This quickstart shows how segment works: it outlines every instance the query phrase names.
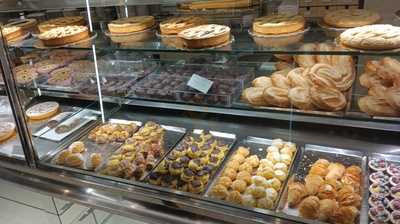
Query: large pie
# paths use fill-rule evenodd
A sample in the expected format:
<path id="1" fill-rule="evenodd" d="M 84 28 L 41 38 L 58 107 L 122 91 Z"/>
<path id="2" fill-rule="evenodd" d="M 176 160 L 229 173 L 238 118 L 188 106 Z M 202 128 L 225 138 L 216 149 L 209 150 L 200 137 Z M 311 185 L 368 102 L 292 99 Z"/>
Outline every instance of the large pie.
<path id="1" fill-rule="evenodd" d="M 77 26 L 84 25 L 85 23 L 85 21 L 83 17 L 81 16 L 69 16 L 67 17 L 61 17 L 53 19 L 43 22 L 38 25 L 38 28 L 41 33 L 55 28 L 67 26 L 71 26 L 75 25 Z"/>
<path id="2" fill-rule="evenodd" d="M 45 46 L 56 46 L 63 45 L 80 41 L 81 40 L 87 39 L 89 36 L 89 32 L 87 27 L 85 26 L 64 26 L 66 27 L 61 27 L 55 28 L 40 34 L 38 38 L 42 41 Z"/>
<path id="3" fill-rule="evenodd" d="M 213 24 L 207 25 L 202 25 L 191 28 L 181 31 L 177 36 L 183 40 L 183 45 L 188 48 L 204 48 L 217 46 L 225 43 L 229 41 L 230 37 L 230 30 L 231 30 L 228 26 Z"/>
<path id="4" fill-rule="evenodd" d="M 112 21 L 108 24 L 109 31 L 113 34 L 123 34 L 141 31 L 145 30 L 154 26 L 155 22 L 155 20 L 153 16 L 138 16 L 134 17 L 130 17 L 122 18 Z"/>

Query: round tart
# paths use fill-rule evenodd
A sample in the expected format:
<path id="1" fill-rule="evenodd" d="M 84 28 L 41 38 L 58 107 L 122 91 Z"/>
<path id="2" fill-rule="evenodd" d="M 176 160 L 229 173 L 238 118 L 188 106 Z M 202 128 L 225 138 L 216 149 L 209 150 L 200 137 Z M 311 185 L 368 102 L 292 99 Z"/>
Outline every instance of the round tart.
<path id="1" fill-rule="evenodd" d="M 72 72 L 70 68 L 66 67 L 52 71 L 54 72 L 51 72 L 50 76 L 47 81 L 47 83 L 51 85 L 62 86 L 67 86 L 71 84 L 72 78 Z"/>
<path id="2" fill-rule="evenodd" d="M 389 50 L 393 49 L 400 48 L 400 27 L 384 24 L 377 25 L 370 25 L 354 28 L 349 29 L 343 32 L 340 36 L 340 40 L 342 44 L 348 47 L 359 49 L 370 50 Z"/>
<path id="3" fill-rule="evenodd" d="M 8 26 L 10 27 L 6 27 L 2 28 L 2 32 L 7 42 L 8 41 L 12 41 L 16 39 L 17 39 L 25 34 L 25 32 L 22 28 L 15 26 Z"/>
<path id="4" fill-rule="evenodd" d="M 392 176 L 400 176 L 400 166 L 393 163 L 391 164 L 387 167 L 387 173 Z"/>
<path id="5" fill-rule="evenodd" d="M 370 206 L 373 207 L 382 206 L 386 208 L 389 206 L 389 201 L 384 195 L 378 194 L 372 194 L 369 199 L 368 201 Z"/>
<path id="6" fill-rule="evenodd" d="M 112 21 L 108 24 L 108 28 L 111 34 L 123 34 L 141 31 L 150 28 L 155 25 L 155 20 L 153 16 L 137 16 L 135 17 L 130 17 L 122 18 Z"/>
<path id="7" fill-rule="evenodd" d="M 23 65 L 21 65 L 17 67 L 15 67 L 14 72 L 15 72 L 16 82 L 23 85 L 31 83 L 33 80 L 37 78 L 38 74 L 36 71 L 36 69 L 34 67 L 27 64 Z"/>
<path id="8" fill-rule="evenodd" d="M 385 185 L 377 183 L 373 183 L 369 188 L 370 193 L 373 194 L 380 194 L 384 196 L 388 196 L 390 193 L 390 188 Z"/>
<path id="9" fill-rule="evenodd" d="M 385 222 L 389 221 L 390 215 L 390 213 L 382 206 L 378 206 L 376 207 L 370 208 L 369 212 L 369 216 L 372 220 L 376 221 Z"/>
<path id="10" fill-rule="evenodd" d="M 400 211 L 400 199 L 398 198 L 394 198 L 396 199 L 391 200 L 389 204 L 391 209 L 395 211 L 396 210 Z"/>
<path id="11" fill-rule="evenodd" d="M 182 31 L 178 33 L 178 37 L 182 39 L 184 46 L 188 48 L 204 48 L 218 46 L 228 42 L 230 38 L 230 30 L 231 30 L 228 26 L 212 24 L 207 25 L 202 25 L 187 29 Z"/>
<path id="12" fill-rule="evenodd" d="M 387 161 L 385 159 L 379 158 L 375 158 L 371 160 L 370 160 L 368 164 L 371 169 L 375 171 L 385 171 L 387 169 L 388 165 Z"/>
<path id="13" fill-rule="evenodd" d="M 53 19 L 43 22 L 38 25 L 38 28 L 41 33 L 44 32 L 48 31 L 55 28 L 69 26 L 77 26 L 84 25 L 85 23 L 85 21 L 83 17 L 81 16 L 69 16 L 67 17 L 61 17 Z"/>
<path id="14" fill-rule="evenodd" d="M 0 142 L 4 141 L 8 139 L 12 136 L 14 135 L 15 131 L 15 124 L 11 122 L 0 122 Z"/>
<path id="15" fill-rule="evenodd" d="M 253 23 L 253 31 L 260 34 L 273 35 L 289 33 L 292 33 L 301 30 L 303 30 L 305 26 L 305 20 L 303 16 L 297 15 L 293 16 L 281 15 L 277 14 L 279 15 L 273 15 L 256 18 L 254 22 Z"/>
<path id="16" fill-rule="evenodd" d="M 345 28 L 350 28 L 373 24 L 379 21 L 381 17 L 377 13 L 362 9 L 343 9 L 339 10 L 331 11 L 323 17 L 323 21 L 327 24 L 334 27 Z"/>
<path id="17" fill-rule="evenodd" d="M 61 61 L 60 60 L 46 59 L 47 60 L 43 60 L 36 63 L 35 66 L 39 74 L 48 74 L 54 70 L 63 66 L 64 66 L 64 63 Z"/>
<path id="18" fill-rule="evenodd" d="M 19 27 L 25 31 L 29 31 L 36 32 L 37 30 L 37 20 L 35 19 L 22 19 L 20 20 L 19 20 L 12 22 L 8 24 L 6 24 L 6 27 L 10 26 L 14 26 Z"/>
<path id="19" fill-rule="evenodd" d="M 161 35 L 162 34 L 167 35 L 175 35 L 184 30 L 190 28 L 200 25 L 205 24 L 205 19 L 195 16 L 184 16 L 182 17 L 174 17 L 161 22 L 159 26 L 160 26 Z"/>
<path id="20" fill-rule="evenodd" d="M 45 102 L 37 104 L 31 107 L 27 110 L 26 109 L 26 114 L 29 119 L 35 120 L 39 120 L 48 118 L 54 115 L 58 112 L 59 108 L 59 104 L 57 102 L 51 101 L 47 101 L 49 102 Z"/>
<path id="21" fill-rule="evenodd" d="M 397 185 L 390 188 L 390 193 L 393 198 L 400 198 L 400 185 Z"/>
<path id="22" fill-rule="evenodd" d="M 80 41 L 81 40 L 89 38 L 89 32 L 87 27 L 85 26 L 64 26 L 66 27 L 61 27 L 55 28 L 45 32 L 41 33 L 38 37 L 43 43 L 46 46 L 56 46 L 68 44 Z"/>
<path id="23" fill-rule="evenodd" d="M 400 176 L 393 176 L 391 177 L 390 177 L 389 181 L 392 186 L 395 186 L 400 184 Z"/>
<path id="24" fill-rule="evenodd" d="M 400 223 L 400 211 L 393 211 L 390 216 L 390 219 L 393 224 L 397 224 Z"/>
<path id="25" fill-rule="evenodd" d="M 388 176 L 384 173 L 381 171 L 377 171 L 379 172 L 375 172 L 370 175 L 369 178 L 372 183 L 378 183 L 383 184 L 385 185 L 389 183 L 389 176 Z"/>

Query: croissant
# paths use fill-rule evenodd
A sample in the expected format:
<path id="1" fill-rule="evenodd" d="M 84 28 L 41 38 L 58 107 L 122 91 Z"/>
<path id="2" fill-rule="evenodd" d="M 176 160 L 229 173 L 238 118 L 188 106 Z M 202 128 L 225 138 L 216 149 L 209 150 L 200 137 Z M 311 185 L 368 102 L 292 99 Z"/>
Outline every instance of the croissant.
<path id="1" fill-rule="evenodd" d="M 338 208 L 338 205 L 336 201 L 332 199 L 324 199 L 320 201 L 319 217 L 317 218 L 321 221 L 328 221 L 329 219 L 334 213 Z"/>
<path id="2" fill-rule="evenodd" d="M 310 174 L 306 176 L 305 180 L 305 184 L 306 190 L 308 195 L 316 195 L 318 192 L 320 187 L 324 182 L 323 178 L 320 176 L 312 174 Z"/>
<path id="3" fill-rule="evenodd" d="M 337 195 L 336 189 L 332 186 L 328 184 L 324 184 L 320 186 L 317 196 L 321 199 L 335 199 Z"/>
<path id="4" fill-rule="evenodd" d="M 302 217 L 310 219 L 317 219 L 319 215 L 320 202 L 317 196 L 310 196 L 306 198 L 299 204 L 299 212 Z"/>
<path id="5" fill-rule="evenodd" d="M 287 202 L 288 200 L 289 207 L 293 208 L 294 207 L 298 204 L 300 203 L 300 202 L 307 194 L 305 187 L 303 184 L 298 182 L 295 182 L 288 185 L 288 197 Z"/>
<path id="6" fill-rule="evenodd" d="M 351 166 L 347 168 L 342 178 L 341 177 L 341 181 L 343 184 L 350 185 L 360 185 L 361 179 L 361 171 L 360 167 L 356 166 Z"/>
<path id="7" fill-rule="evenodd" d="M 331 163 L 328 167 L 328 173 L 325 178 L 327 180 L 332 179 L 336 179 L 334 180 L 340 179 L 343 175 L 345 171 L 345 166 L 339 163 Z"/>
<path id="8" fill-rule="evenodd" d="M 335 224 L 354 224 L 356 219 L 359 214 L 359 210 L 356 208 L 352 206 L 342 206 L 344 207 L 339 207 L 339 208 L 333 215 L 331 219 Z"/>

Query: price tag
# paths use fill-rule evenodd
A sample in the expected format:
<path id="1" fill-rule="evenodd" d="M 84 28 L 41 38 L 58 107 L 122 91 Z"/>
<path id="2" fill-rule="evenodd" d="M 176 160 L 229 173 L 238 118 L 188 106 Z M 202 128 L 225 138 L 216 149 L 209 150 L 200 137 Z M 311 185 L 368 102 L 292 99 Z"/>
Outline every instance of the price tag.
<path id="1" fill-rule="evenodd" d="M 208 92 L 213 84 L 213 81 L 211 81 L 203 77 L 196 74 L 193 74 L 191 78 L 189 80 L 187 84 L 187 86 L 188 86 L 201 92 L 205 94 Z"/>

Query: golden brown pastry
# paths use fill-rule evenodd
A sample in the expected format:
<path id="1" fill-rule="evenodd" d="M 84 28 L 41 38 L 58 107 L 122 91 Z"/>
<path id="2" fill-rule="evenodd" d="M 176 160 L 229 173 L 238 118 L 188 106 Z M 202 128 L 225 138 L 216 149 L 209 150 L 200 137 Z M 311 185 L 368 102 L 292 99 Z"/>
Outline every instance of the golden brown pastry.
<path id="1" fill-rule="evenodd" d="M 72 156 L 72 152 L 69 150 L 63 150 L 59 155 L 56 162 L 59 165 L 64 165 L 65 163 L 66 158 L 70 156 L 71 154 Z"/>
<path id="2" fill-rule="evenodd" d="M 336 224 L 354 224 L 356 219 L 357 218 L 359 214 L 359 210 L 356 208 L 352 206 L 342 206 L 344 207 L 339 207 L 339 209 L 333 214 L 332 221 Z"/>
<path id="3" fill-rule="evenodd" d="M 365 64 L 364 69 L 366 73 L 372 74 L 376 74 L 376 73 L 378 69 L 381 65 L 380 61 L 376 60 L 367 60 L 367 62 Z"/>
<path id="4" fill-rule="evenodd" d="M 79 153 L 74 153 L 76 154 L 72 154 L 65 158 L 65 165 L 67 166 L 81 168 L 83 166 L 84 160 L 83 155 Z"/>
<path id="5" fill-rule="evenodd" d="M 295 57 L 294 55 L 295 62 L 301 67 L 310 67 L 317 63 L 315 55 L 296 55 Z M 315 51 L 317 47 L 318 46 L 314 43 L 306 43 L 308 44 L 303 44 L 299 49 L 299 51 L 303 51 L 306 52 Z"/>
<path id="6" fill-rule="evenodd" d="M 389 89 L 385 92 L 385 98 L 387 103 L 393 108 L 398 111 L 400 111 L 400 87 L 393 87 Z"/>
<path id="7" fill-rule="evenodd" d="M 339 163 L 330 163 L 330 165 L 328 167 L 328 172 L 325 178 L 326 180 L 331 179 L 336 179 L 334 180 L 340 179 L 343 175 L 345 171 L 345 166 Z"/>
<path id="8" fill-rule="evenodd" d="M 227 197 L 226 196 L 226 201 L 231 202 L 237 204 L 241 204 L 242 202 L 242 197 L 240 193 L 241 192 L 235 191 L 230 191 Z"/>
<path id="9" fill-rule="evenodd" d="M 100 165 L 102 161 L 102 157 L 100 153 L 92 153 L 90 156 L 90 164 L 89 168 L 94 170 L 95 169 Z"/>
<path id="10" fill-rule="evenodd" d="M 335 199 L 337 195 L 336 189 L 332 186 L 329 184 L 324 184 L 320 186 L 317 196 L 321 199 Z"/>
<path id="11" fill-rule="evenodd" d="M 310 196 L 306 198 L 299 204 L 299 205 L 298 209 L 301 217 L 303 217 L 309 219 L 317 219 L 319 215 L 320 203 L 318 197 L 314 196 Z"/>
<path id="12" fill-rule="evenodd" d="M 281 61 L 277 62 L 275 65 L 275 69 L 277 70 L 292 69 L 294 68 L 293 64 L 287 62 Z"/>
<path id="13" fill-rule="evenodd" d="M 323 159 L 319 159 L 312 165 L 310 169 L 309 174 L 313 174 L 318 175 L 324 177 L 325 177 L 328 172 L 329 161 Z"/>
<path id="14" fill-rule="evenodd" d="M 309 88 L 309 83 L 303 73 L 304 73 L 305 69 L 301 67 L 299 67 L 292 70 L 288 73 L 287 78 L 289 79 L 290 85 L 292 88 L 295 87 L 300 87 Z"/>
<path id="15" fill-rule="evenodd" d="M 346 91 L 351 87 L 354 80 L 354 73 L 351 67 L 349 72 L 347 69 L 339 69 L 328 64 L 319 63 L 312 66 L 309 71 L 307 76 L 313 84 L 323 87 L 328 87 L 335 88 L 341 91 Z"/>
<path id="16" fill-rule="evenodd" d="M 249 148 L 243 147 L 244 146 L 239 146 L 239 148 L 238 148 L 236 153 L 241 155 L 245 157 L 247 157 L 250 153 Z"/>
<path id="17" fill-rule="evenodd" d="M 324 179 L 321 176 L 312 174 L 308 174 L 305 178 L 305 184 L 306 190 L 308 195 L 316 195 L 318 192 L 320 188 L 324 183 Z"/>
<path id="18" fill-rule="evenodd" d="M 258 77 L 252 81 L 252 85 L 255 87 L 260 87 L 265 88 L 272 87 L 273 85 L 270 77 L 265 76 L 261 76 L 259 77 Z"/>
<path id="19" fill-rule="evenodd" d="M 376 74 L 385 80 L 392 80 L 396 78 L 400 73 L 400 62 L 397 60 L 393 58 L 389 57 L 384 57 L 381 61 L 382 66 L 378 67 Z"/>
<path id="20" fill-rule="evenodd" d="M 338 111 L 343 109 L 346 105 L 346 99 L 344 95 L 338 90 L 334 88 L 326 88 L 314 86 L 310 89 L 311 98 L 314 105 L 321 109 L 329 111 Z"/>
<path id="21" fill-rule="evenodd" d="M 246 89 L 245 89 L 242 94 L 242 99 L 246 101 L 252 105 L 257 106 L 261 106 L 266 105 L 266 103 L 263 96 L 264 88 L 260 87 L 251 87 Z"/>
<path id="22" fill-rule="evenodd" d="M 218 184 L 212 188 L 211 193 L 212 196 L 218 199 L 224 200 L 228 195 L 229 193 L 227 189 L 228 188 L 223 185 L 219 184 Z"/>
<path id="23" fill-rule="evenodd" d="M 242 171 L 238 173 L 236 177 L 236 180 L 242 180 L 246 182 L 247 184 L 251 184 L 251 177 L 252 177 L 250 173 L 246 171 Z"/>
<path id="24" fill-rule="evenodd" d="M 285 74 L 274 72 L 271 76 L 271 80 L 274 87 L 276 87 L 286 89 L 290 89 L 290 82 L 286 75 L 283 75 Z"/>
<path id="25" fill-rule="evenodd" d="M 297 108 L 304 110 L 311 110 L 315 109 L 314 105 L 312 103 L 309 88 L 302 87 L 298 86 L 289 90 L 288 95 L 288 97 L 292 105 Z"/>
<path id="26" fill-rule="evenodd" d="M 227 188 L 229 188 L 231 186 L 232 182 L 232 181 L 229 177 L 223 176 L 221 177 L 220 177 L 218 181 L 218 185 L 222 185 L 226 187 Z"/>
<path id="27" fill-rule="evenodd" d="M 365 96 L 358 99 L 358 105 L 360 109 L 360 110 L 366 113 L 371 116 L 394 116 L 392 117 L 400 116 L 400 112 L 394 109 L 389 105 L 385 99 L 376 97 L 374 96 Z"/>
<path id="28" fill-rule="evenodd" d="M 293 182 L 288 185 L 288 197 L 287 199 L 289 207 L 294 208 L 292 207 L 296 207 L 307 194 L 305 186 L 301 183 L 297 182 Z"/>
<path id="29" fill-rule="evenodd" d="M 358 166 L 357 166 L 354 165 L 347 168 L 342 178 L 341 179 L 342 183 L 343 183 L 346 185 L 360 185 L 362 176 L 361 177 L 362 173 L 361 168 Z"/>
<path id="30" fill-rule="evenodd" d="M 72 153 L 82 153 L 86 151 L 84 143 L 81 141 L 75 141 L 77 142 L 73 142 L 69 147 L 69 151 L 70 149 Z"/>
<path id="31" fill-rule="evenodd" d="M 366 88 L 371 88 L 374 86 L 379 85 L 387 87 L 389 87 L 393 84 L 391 80 L 385 80 L 380 77 L 375 73 L 364 73 L 359 77 L 360 85 Z"/>
<path id="32" fill-rule="evenodd" d="M 333 199 L 324 199 L 320 201 L 319 217 L 317 218 L 321 221 L 328 221 L 330 218 L 334 213 L 339 208 L 337 202 Z"/>
<path id="33" fill-rule="evenodd" d="M 231 188 L 234 190 L 239 192 L 242 193 L 246 190 L 247 184 L 247 182 L 243 180 L 240 180 L 236 179 L 236 180 L 232 182 Z"/>
<path id="34" fill-rule="evenodd" d="M 289 107 L 290 105 L 289 99 L 288 96 L 288 89 L 281 88 L 275 87 L 269 87 L 271 88 L 267 88 L 263 91 L 263 95 L 264 101 L 265 101 L 270 105 L 281 107 Z"/>
<path id="35" fill-rule="evenodd" d="M 375 85 L 368 89 L 368 95 L 373 96 L 380 98 L 385 98 L 387 93 L 386 94 L 387 89 L 388 88 L 384 86 L 379 84 L 380 85 Z"/>
<path id="36" fill-rule="evenodd" d="M 320 43 L 318 44 L 317 45 L 316 50 L 320 52 L 329 52 L 333 51 L 334 48 L 335 47 L 328 43 Z M 319 63 L 331 64 L 332 62 L 332 56 L 334 55 L 328 55 L 318 54 L 320 55 L 316 55 L 316 61 Z"/>
<path id="37" fill-rule="evenodd" d="M 337 200 L 341 207 L 342 206 L 353 206 L 357 208 L 360 208 L 361 206 L 361 200 L 362 200 L 361 196 L 357 193 L 353 192 L 354 193 L 346 193 L 339 195 L 338 194 Z"/>

